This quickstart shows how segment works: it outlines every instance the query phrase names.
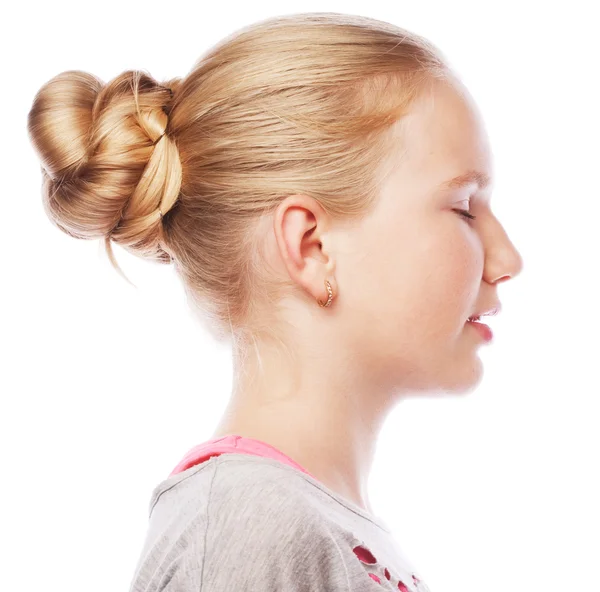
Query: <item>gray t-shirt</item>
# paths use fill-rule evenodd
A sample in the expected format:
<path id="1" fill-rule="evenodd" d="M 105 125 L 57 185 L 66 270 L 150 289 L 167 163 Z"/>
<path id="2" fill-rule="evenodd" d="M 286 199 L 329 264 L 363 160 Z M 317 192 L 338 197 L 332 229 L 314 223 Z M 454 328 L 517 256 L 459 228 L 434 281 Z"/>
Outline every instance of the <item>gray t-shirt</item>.
<path id="1" fill-rule="evenodd" d="M 309 475 L 275 459 L 240 453 L 229 453 L 216 456 L 171 476 L 157 485 L 151 495 L 149 526 L 129 592 L 374 592 L 378 590 L 400 590 L 406 592 L 430 592 L 404 555 L 386 524 Z"/>

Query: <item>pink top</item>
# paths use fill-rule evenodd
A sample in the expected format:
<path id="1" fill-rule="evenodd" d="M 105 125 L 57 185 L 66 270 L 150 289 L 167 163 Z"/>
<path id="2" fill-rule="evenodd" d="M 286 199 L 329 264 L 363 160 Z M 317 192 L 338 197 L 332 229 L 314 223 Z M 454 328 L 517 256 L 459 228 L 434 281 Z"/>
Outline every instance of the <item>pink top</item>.
<path id="1" fill-rule="evenodd" d="M 229 435 L 223 437 L 209 440 L 196 446 L 190 450 L 173 470 L 169 476 L 182 472 L 191 467 L 206 461 L 211 457 L 226 453 L 243 453 L 275 459 L 291 466 L 307 474 L 316 479 L 316 478 L 291 458 L 276 448 L 260 440 L 234 435 Z"/>

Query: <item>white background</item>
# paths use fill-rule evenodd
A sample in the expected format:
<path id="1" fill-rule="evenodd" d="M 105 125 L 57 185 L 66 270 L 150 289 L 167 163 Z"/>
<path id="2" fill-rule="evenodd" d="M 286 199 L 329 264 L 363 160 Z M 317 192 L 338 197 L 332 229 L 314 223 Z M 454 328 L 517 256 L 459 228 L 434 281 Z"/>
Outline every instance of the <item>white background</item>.
<path id="1" fill-rule="evenodd" d="M 185 452 L 211 435 L 230 394 L 231 376 L 230 352 L 215 345 L 192 317 L 172 268 L 138 260 L 115 245 L 117 259 L 137 290 L 115 273 L 98 243 L 74 240 L 53 227 L 42 212 L 40 167 L 26 134 L 26 117 L 36 90 L 51 77 L 69 68 L 90 71 L 106 82 L 127 68 L 145 69 L 159 81 L 186 74 L 201 53 L 243 25 L 278 14 L 326 11 L 360 14 L 388 21 L 428 37 L 443 50 L 480 105 L 493 147 L 496 182 L 491 204 L 524 259 L 523 274 L 498 288 L 504 311 L 491 321 L 495 342 L 480 348 L 486 376 L 469 396 L 409 399 L 390 416 L 380 439 L 369 491 L 374 510 L 394 529 L 397 540 L 433 592 L 510 592 L 553 590 L 600 590 L 599 434 L 598 319 L 594 309 L 600 270 L 598 172 L 600 168 L 597 22 L 592 16 L 593 2 L 492 2 L 488 1 L 346 2 L 254 2 L 234 7 L 231 3 L 171 2 L 72 2 L 26 3 L 3 11 L 2 63 L 2 240 L 5 272 L 1 293 L 2 327 L 0 441 L 2 471 L 0 535 L 3 589 L 14 591 L 51 590 L 97 592 L 127 590 L 146 533 L 150 492 L 177 464 Z"/>

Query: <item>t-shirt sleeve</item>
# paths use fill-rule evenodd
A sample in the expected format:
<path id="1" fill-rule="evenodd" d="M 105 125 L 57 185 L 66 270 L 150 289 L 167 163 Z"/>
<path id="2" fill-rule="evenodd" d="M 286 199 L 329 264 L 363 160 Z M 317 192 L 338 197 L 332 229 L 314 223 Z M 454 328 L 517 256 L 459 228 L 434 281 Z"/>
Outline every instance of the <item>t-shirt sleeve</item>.
<path id="1" fill-rule="evenodd" d="M 190 535 L 199 539 L 183 546 L 188 550 L 178 561 L 177 568 L 163 590 L 171 592 L 372 592 L 382 587 L 371 579 L 344 537 L 338 537 L 328 522 L 306 501 L 294 496 L 267 495 L 263 498 L 252 495 L 245 497 L 237 494 L 210 504 L 205 525 Z"/>

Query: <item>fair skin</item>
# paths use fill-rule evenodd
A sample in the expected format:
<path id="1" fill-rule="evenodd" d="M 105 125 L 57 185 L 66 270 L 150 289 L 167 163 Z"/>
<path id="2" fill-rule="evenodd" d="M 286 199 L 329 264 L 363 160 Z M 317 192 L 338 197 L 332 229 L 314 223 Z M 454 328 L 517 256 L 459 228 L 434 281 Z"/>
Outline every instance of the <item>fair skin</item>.
<path id="1" fill-rule="evenodd" d="M 519 274 L 523 266 L 521 257 L 490 207 L 491 187 L 483 188 L 475 184 L 443 191 L 439 184 L 473 169 L 493 178 L 489 141 L 476 105 L 462 84 L 453 79 L 453 84 L 434 82 L 431 98 L 417 101 L 406 119 L 405 140 L 410 151 L 394 172 L 384 180 L 376 209 L 364 219 L 350 223 L 333 220 L 311 196 L 293 195 L 283 200 L 270 221 L 265 250 L 274 271 L 292 282 L 297 289 L 279 305 L 284 329 L 281 339 L 294 350 L 294 362 L 290 364 L 275 343 L 259 341 L 240 358 L 234 356 L 236 375 L 232 397 L 214 437 L 235 434 L 265 441 L 291 457 L 325 485 L 372 514 L 367 484 L 379 433 L 389 412 L 407 395 L 470 392 L 479 383 L 483 369 L 477 353 L 484 342 L 475 328 L 464 323 L 469 316 L 499 302 L 498 284 Z M 325 278 L 332 283 L 334 298 L 330 306 L 322 309 L 316 300 L 327 301 Z M 453 209 L 469 210 L 478 220 L 468 221 Z"/>

